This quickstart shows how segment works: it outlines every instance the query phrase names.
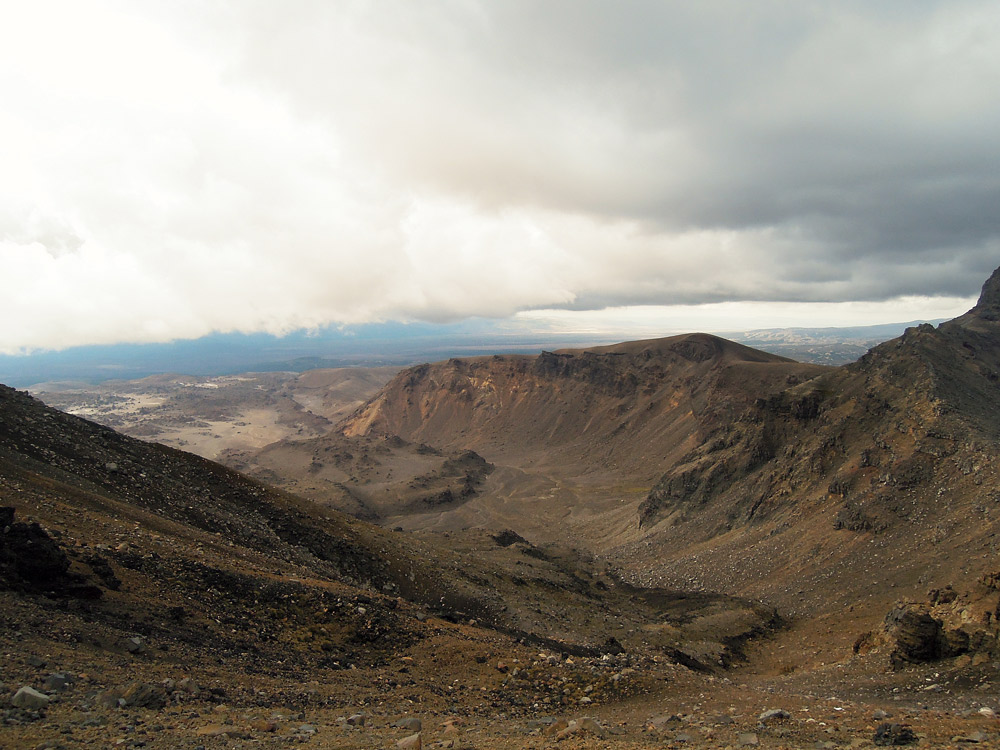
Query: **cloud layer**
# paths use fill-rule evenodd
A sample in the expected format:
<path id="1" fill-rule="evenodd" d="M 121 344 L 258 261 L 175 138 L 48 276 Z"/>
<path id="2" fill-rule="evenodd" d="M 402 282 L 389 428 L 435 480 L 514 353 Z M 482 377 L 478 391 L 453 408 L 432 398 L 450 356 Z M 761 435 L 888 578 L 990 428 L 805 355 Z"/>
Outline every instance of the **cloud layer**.
<path id="1" fill-rule="evenodd" d="M 0 260 L 6 273 L 0 275 L 0 351 L 198 336 L 213 330 L 271 331 L 385 319 L 455 320 L 470 315 L 505 317 L 522 310 L 750 302 L 878 302 L 912 295 L 968 297 L 1000 261 L 1000 6 L 986 2 L 589 2 L 584 0 L 339 3 L 234 3 L 37 2 L 18 5 L 0 30 Z"/>

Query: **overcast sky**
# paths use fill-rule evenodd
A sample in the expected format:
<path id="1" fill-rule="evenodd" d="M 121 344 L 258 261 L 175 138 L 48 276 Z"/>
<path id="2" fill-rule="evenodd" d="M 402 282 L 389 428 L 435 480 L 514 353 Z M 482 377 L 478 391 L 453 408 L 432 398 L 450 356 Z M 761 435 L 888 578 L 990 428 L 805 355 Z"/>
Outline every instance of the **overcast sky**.
<path id="1" fill-rule="evenodd" d="M 0 352 L 124 341 L 158 341 L 228 330 L 280 332 L 335 323 L 484 316 L 584 328 L 662 320 L 662 327 L 731 330 L 780 324 L 847 325 L 950 316 L 964 311 L 1000 258 L 1000 4 L 989 1 L 608 1 L 566 0 L 190 1 L 0 0 Z"/>

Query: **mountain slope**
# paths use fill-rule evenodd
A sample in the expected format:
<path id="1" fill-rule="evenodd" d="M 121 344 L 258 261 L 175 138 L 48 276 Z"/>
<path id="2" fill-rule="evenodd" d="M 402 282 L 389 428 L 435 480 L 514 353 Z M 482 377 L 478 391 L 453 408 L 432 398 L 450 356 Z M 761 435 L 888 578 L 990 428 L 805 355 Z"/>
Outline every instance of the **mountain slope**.
<path id="1" fill-rule="evenodd" d="M 393 435 L 450 449 L 472 449 L 494 463 L 577 478 L 588 475 L 606 475 L 641 482 L 651 480 L 666 466 L 691 449 L 705 433 L 731 418 L 758 395 L 818 375 L 825 368 L 797 363 L 703 333 L 582 350 L 565 350 L 533 356 L 499 356 L 448 361 L 409 369 L 390 382 L 382 392 L 339 426 L 345 435 Z"/>
<path id="2" fill-rule="evenodd" d="M 643 503 L 638 520 L 647 531 L 643 570 L 633 566 L 635 574 L 644 581 L 679 581 L 770 598 L 788 610 L 831 611 L 869 601 L 882 608 L 902 594 L 919 599 L 928 587 L 971 582 L 994 568 L 1000 480 L 996 472 L 1000 418 L 1000 270 L 985 285 L 979 303 L 968 314 L 935 328 L 925 324 L 877 347 L 857 362 L 754 403 L 731 425 L 719 428 L 664 474 Z"/>
<path id="3" fill-rule="evenodd" d="M 877 347 L 853 364 L 837 368 L 808 367 L 703 334 L 528 357 L 498 357 L 451 361 L 406 370 L 340 426 L 346 435 L 397 435 L 451 449 L 474 449 L 497 466 L 481 495 L 458 510 L 400 522 L 411 527 L 508 524 L 529 538 L 568 533 L 626 570 L 638 583 L 714 590 L 765 598 L 792 614 L 827 617 L 857 606 L 861 623 L 881 618 L 897 596 L 923 597 L 930 586 L 969 583 L 993 572 L 1000 492 L 996 467 L 1000 446 L 1000 270 L 986 284 L 978 304 L 968 314 L 939 326 L 921 325 Z"/>
<path id="4" fill-rule="evenodd" d="M 773 609 L 725 596 L 645 590 L 621 584 L 611 570 L 568 548 L 536 547 L 517 535 L 465 534 L 450 540 L 413 537 L 387 531 L 270 487 L 191 454 L 129 438 L 82 419 L 58 412 L 22 393 L 0 386 L 0 612 L 0 646 L 24 656 L 5 673 L 5 679 L 29 679 L 31 655 L 60 660 L 64 669 L 88 672 L 104 689 L 126 679 L 121 660 L 136 649 L 159 647 L 131 665 L 131 678 L 158 681 L 182 670 L 238 688 L 239 701 L 251 700 L 262 683 L 270 690 L 290 677 L 322 679 L 330 691 L 391 700 L 396 707 L 412 703 L 410 691 L 394 692 L 400 681 L 386 665 L 411 650 L 445 648 L 460 656 L 459 674 L 490 691 L 500 690 L 501 673 L 472 659 L 485 651 L 527 659 L 531 647 L 582 656 L 581 667 L 589 671 L 604 653 L 629 652 L 708 669 L 737 658 L 744 641 L 776 625 Z M 474 705 L 485 693 L 465 687 L 446 698 L 432 689 L 453 666 L 434 660 L 412 670 L 423 700 L 462 700 Z M 502 704 L 512 711 L 529 706 L 532 685 L 511 687 Z M 605 679 L 589 700 L 614 700 L 616 688 Z M 581 690 L 553 695 L 557 706 L 586 696 Z M 368 683 L 338 674 L 347 668 L 368 670 Z"/>

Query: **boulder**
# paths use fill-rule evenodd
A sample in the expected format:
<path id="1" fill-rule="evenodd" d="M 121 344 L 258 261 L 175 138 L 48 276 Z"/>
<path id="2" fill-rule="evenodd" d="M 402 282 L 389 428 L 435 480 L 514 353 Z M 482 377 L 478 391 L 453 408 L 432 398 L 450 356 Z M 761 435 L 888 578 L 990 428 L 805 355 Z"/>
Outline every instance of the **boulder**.
<path id="1" fill-rule="evenodd" d="M 11 702 L 15 707 L 30 710 L 38 710 L 46 707 L 51 699 L 48 696 L 36 690 L 29 686 L 22 686 L 15 694 L 11 700 Z"/>
<path id="2" fill-rule="evenodd" d="M 886 618 L 886 628 L 894 645 L 890 657 L 890 662 L 895 670 L 910 664 L 929 662 L 938 658 L 938 643 L 942 628 L 942 622 L 931 615 L 925 606 L 915 604 L 902 604 L 890 611 Z"/>
<path id="3" fill-rule="evenodd" d="M 970 640 L 968 633 L 960 629 L 946 629 L 941 621 L 933 616 L 925 604 L 898 604 L 887 616 L 885 622 L 886 630 L 893 648 L 890 654 L 890 663 L 894 669 L 900 669 L 911 664 L 918 664 L 961 655 L 969 650 Z"/>

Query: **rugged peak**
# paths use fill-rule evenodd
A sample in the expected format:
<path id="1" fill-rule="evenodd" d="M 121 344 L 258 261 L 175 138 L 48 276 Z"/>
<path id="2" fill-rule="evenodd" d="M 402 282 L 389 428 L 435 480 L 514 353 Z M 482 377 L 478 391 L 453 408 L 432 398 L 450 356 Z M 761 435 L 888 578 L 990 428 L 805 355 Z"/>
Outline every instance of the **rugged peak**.
<path id="1" fill-rule="evenodd" d="M 979 316 L 989 320 L 996 320 L 1000 319 L 1000 268 L 998 268 L 984 284 L 977 304 L 974 310 Z"/>

